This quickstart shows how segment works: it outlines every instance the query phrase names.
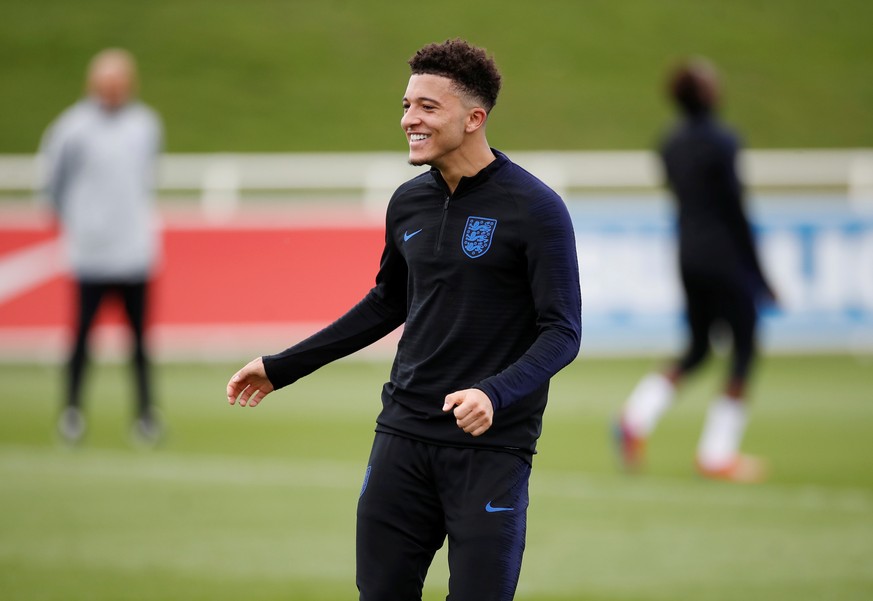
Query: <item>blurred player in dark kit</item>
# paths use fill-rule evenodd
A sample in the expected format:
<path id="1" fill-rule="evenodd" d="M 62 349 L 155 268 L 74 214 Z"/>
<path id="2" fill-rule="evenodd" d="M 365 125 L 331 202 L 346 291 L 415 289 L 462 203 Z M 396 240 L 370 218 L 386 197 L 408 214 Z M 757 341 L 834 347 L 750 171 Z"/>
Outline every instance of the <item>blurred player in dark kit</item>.
<path id="1" fill-rule="evenodd" d="M 263 396 L 371 343 L 404 324 L 389 382 L 382 389 L 382 406 L 357 512 L 357 584 L 362 601 L 421 599 L 423 583 L 434 555 L 447 538 L 451 599 L 458 601 L 511 600 L 515 594 L 525 542 L 529 475 L 547 399 L 550 378 L 577 356 L 581 337 L 581 302 L 575 238 L 567 208 L 555 192 L 488 144 L 484 131 L 502 82 L 496 67 L 485 51 L 458 39 L 423 47 L 409 61 L 412 73 L 403 100 L 402 128 L 408 144 L 410 164 L 431 166 L 431 170 L 398 187 L 387 208 L 385 245 L 374 287 L 359 304 L 321 332 L 278 354 L 255 359 L 232 377 L 226 390 L 230 403 L 255 406 Z"/>
<path id="2" fill-rule="evenodd" d="M 738 138 L 715 118 L 720 94 L 716 70 L 707 62 L 700 59 L 685 62 L 669 75 L 668 90 L 682 117 L 662 143 L 661 154 L 669 187 L 678 204 L 679 265 L 685 298 L 689 340 L 686 352 L 662 373 L 650 373 L 639 383 L 625 403 L 615 432 L 622 460 L 628 469 L 639 469 L 644 459 L 645 442 L 666 410 L 671 406 L 678 384 L 701 365 L 710 352 L 710 338 L 714 328 L 726 326 L 731 335 L 732 353 L 729 375 L 721 395 L 710 404 L 697 450 L 696 465 L 703 476 L 738 481 L 758 481 L 766 475 L 763 461 L 739 452 L 747 421 L 746 387 L 755 352 L 755 337 L 758 302 L 776 300 L 761 268 L 751 230 L 743 205 L 743 190 L 736 166 L 739 149 Z"/>

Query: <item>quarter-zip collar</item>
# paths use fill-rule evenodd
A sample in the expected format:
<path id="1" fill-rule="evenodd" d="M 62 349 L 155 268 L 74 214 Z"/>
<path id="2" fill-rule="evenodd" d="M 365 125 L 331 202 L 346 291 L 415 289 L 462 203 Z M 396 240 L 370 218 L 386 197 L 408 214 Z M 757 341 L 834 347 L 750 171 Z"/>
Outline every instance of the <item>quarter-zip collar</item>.
<path id="1" fill-rule="evenodd" d="M 495 157 L 493 161 L 487 165 L 477 173 L 469 177 L 463 176 L 460 180 L 453 194 L 438 169 L 432 167 L 430 171 L 432 177 L 439 187 L 443 190 L 446 201 L 477 186 L 486 181 L 501 167 L 509 161 L 505 155 L 492 147 L 491 150 Z"/>

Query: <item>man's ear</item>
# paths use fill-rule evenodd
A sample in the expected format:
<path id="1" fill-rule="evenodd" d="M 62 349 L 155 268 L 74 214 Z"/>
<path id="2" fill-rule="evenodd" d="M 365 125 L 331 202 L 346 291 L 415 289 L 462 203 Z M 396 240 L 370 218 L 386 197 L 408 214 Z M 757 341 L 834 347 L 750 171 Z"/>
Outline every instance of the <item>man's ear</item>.
<path id="1" fill-rule="evenodd" d="M 466 133 L 472 133 L 484 126 L 487 119 L 487 113 L 482 107 L 475 107 L 468 112 L 465 128 Z"/>

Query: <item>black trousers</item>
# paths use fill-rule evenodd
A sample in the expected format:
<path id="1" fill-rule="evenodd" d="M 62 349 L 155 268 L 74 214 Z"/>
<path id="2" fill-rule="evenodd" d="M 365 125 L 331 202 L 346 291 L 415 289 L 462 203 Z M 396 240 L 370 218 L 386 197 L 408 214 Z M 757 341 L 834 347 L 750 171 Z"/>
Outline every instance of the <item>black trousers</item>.
<path id="1" fill-rule="evenodd" d="M 732 343 L 731 380 L 745 381 L 748 376 L 755 353 L 755 338 L 757 318 L 754 289 L 750 282 L 740 273 L 704 272 L 682 269 L 682 281 L 686 299 L 686 307 L 689 330 L 689 341 L 688 346 L 678 365 L 682 373 L 691 372 L 706 358 L 710 350 L 710 334 L 714 325 L 725 324 L 730 331 Z"/>
<path id="2" fill-rule="evenodd" d="M 525 543 L 530 463 L 524 458 L 507 452 L 438 446 L 384 433 L 376 433 L 357 509 L 357 584 L 361 601 L 420 601 L 426 573 L 436 552 L 448 537 L 449 597 L 453 601 L 508 601 L 513 598 L 518 581 Z"/>
<path id="3" fill-rule="evenodd" d="M 116 296 L 122 301 L 127 319 L 133 335 L 132 363 L 135 371 L 136 391 L 136 412 L 139 417 L 147 416 L 151 410 L 152 405 L 149 362 L 146 352 L 144 340 L 148 285 L 147 281 L 121 282 L 106 282 L 78 281 L 78 317 L 73 348 L 68 364 L 67 393 L 66 402 L 67 406 L 80 408 L 82 403 L 81 394 L 85 371 L 88 360 L 88 336 L 101 303 L 110 296 Z"/>

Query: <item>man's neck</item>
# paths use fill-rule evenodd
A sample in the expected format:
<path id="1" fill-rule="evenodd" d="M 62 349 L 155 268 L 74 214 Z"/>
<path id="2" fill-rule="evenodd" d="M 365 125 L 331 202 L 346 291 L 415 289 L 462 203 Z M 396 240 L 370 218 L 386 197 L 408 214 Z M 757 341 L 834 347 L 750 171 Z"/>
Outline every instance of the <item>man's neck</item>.
<path id="1" fill-rule="evenodd" d="M 440 173 L 452 194 L 463 177 L 472 177 L 478 173 L 496 159 L 487 142 L 483 139 L 482 143 L 477 144 L 470 149 L 458 152 L 447 165 L 433 165 Z"/>

